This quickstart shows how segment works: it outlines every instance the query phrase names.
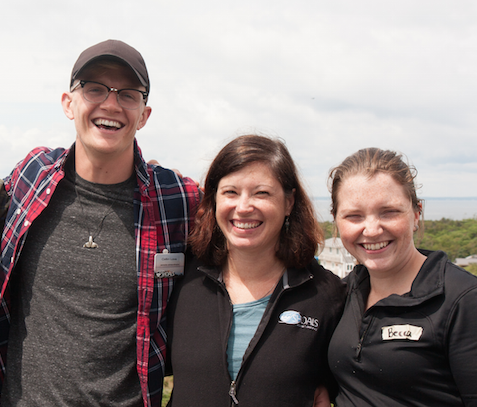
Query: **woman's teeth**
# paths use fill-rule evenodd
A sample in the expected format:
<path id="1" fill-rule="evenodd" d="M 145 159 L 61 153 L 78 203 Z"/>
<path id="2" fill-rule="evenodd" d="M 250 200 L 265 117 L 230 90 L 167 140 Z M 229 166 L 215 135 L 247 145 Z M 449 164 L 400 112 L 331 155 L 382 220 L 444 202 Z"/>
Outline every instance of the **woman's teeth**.
<path id="1" fill-rule="evenodd" d="M 379 242 L 381 243 L 367 244 L 363 244 L 363 247 L 367 250 L 377 250 L 381 249 L 385 247 L 390 243 L 388 242 Z"/>
<path id="2" fill-rule="evenodd" d="M 233 224 L 236 227 L 242 229 L 252 229 L 258 227 L 262 223 L 258 222 L 240 222 L 234 221 Z"/>

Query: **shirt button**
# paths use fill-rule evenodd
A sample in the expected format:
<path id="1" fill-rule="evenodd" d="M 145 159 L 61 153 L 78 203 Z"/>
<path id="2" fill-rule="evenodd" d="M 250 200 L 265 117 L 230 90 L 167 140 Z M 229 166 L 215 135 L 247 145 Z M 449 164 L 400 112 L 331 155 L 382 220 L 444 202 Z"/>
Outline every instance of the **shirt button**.
<path id="1" fill-rule="evenodd" d="M 50 188 L 47 188 L 46 193 L 48 196 L 50 194 L 51 190 Z"/>
<path id="2" fill-rule="evenodd" d="M 17 216 L 18 215 L 21 214 L 21 210 L 19 207 L 16 211 Z"/>
<path id="3" fill-rule="evenodd" d="M 30 222 L 29 221 L 25 221 L 24 224 L 25 227 L 29 226 Z"/>

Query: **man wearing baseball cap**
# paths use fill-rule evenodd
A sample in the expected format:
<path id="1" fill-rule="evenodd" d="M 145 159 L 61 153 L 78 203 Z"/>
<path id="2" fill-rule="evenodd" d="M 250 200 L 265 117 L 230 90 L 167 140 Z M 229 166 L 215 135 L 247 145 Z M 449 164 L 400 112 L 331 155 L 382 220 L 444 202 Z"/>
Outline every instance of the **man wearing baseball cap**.
<path id="1" fill-rule="evenodd" d="M 173 171 L 145 163 L 135 138 L 136 131 L 145 126 L 152 110 L 147 103 L 150 84 L 145 62 L 138 51 L 121 41 L 109 40 L 85 49 L 73 67 L 69 92 L 62 94 L 62 106 L 67 117 L 75 122 L 76 140 L 69 149 L 36 148 L 5 178 L 5 188 L 11 200 L 1 245 L 0 296 L 0 352 L 1 406 L 161 406 L 165 351 L 164 310 L 174 282 L 172 275 L 180 274 L 182 256 L 199 200 L 199 192 L 193 180 L 178 177 Z M 175 266 L 173 274 L 160 272 L 171 265 Z"/>

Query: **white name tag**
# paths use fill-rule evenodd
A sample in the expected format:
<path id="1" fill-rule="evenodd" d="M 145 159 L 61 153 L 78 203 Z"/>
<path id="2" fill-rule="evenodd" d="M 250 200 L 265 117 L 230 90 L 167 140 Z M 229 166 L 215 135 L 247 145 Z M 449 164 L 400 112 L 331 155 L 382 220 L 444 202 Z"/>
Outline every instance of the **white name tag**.
<path id="1" fill-rule="evenodd" d="M 185 258 L 184 253 L 156 253 L 154 260 L 154 272 L 156 278 L 169 278 L 179 276 L 184 274 L 184 260 Z"/>
<path id="2" fill-rule="evenodd" d="M 382 340 L 395 340 L 399 339 L 401 340 L 405 339 L 409 340 L 418 341 L 423 333 L 423 328 L 421 327 L 413 326 L 408 324 L 406 325 L 397 325 L 382 327 Z"/>

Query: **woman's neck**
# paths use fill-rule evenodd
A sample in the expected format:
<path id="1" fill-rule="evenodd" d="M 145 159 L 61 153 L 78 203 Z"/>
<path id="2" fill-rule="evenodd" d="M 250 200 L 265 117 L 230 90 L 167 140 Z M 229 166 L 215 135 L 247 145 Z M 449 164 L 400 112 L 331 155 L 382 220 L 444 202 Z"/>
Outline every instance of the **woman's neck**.
<path id="1" fill-rule="evenodd" d="M 415 249 L 415 252 L 408 262 L 402 264 L 402 266 L 399 271 L 393 272 L 386 272 L 381 274 L 379 271 L 375 272 L 368 270 L 370 275 L 370 286 L 371 286 L 367 301 L 367 308 L 369 308 L 380 300 L 393 294 L 402 295 L 410 292 L 412 285 L 427 257 L 423 255 Z"/>
<path id="2" fill-rule="evenodd" d="M 233 303 L 243 303 L 257 300 L 272 293 L 285 270 L 284 264 L 275 256 L 263 256 L 260 258 L 245 256 L 229 255 L 226 265 L 224 266 L 223 273 L 224 282 L 226 286 Z"/>

